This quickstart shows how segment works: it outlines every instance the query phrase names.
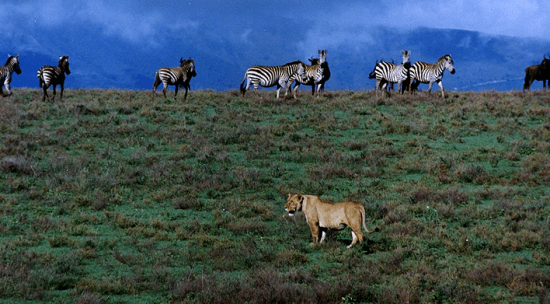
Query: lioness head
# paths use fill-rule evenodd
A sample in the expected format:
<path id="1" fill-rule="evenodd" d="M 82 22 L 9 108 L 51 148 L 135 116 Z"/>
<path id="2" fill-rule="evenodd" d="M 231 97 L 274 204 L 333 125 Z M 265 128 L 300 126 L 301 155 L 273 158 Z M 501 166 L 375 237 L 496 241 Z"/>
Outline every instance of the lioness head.
<path id="1" fill-rule="evenodd" d="M 302 208 L 303 196 L 300 194 L 293 195 L 289 194 L 285 208 L 286 211 L 289 212 L 289 216 L 293 216 L 296 211 L 300 211 Z"/>

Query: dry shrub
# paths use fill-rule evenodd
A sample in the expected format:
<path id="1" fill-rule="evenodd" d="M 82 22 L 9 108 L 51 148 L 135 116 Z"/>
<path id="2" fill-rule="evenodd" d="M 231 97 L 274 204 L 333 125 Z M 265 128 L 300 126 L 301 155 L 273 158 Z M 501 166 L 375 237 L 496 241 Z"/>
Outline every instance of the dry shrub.
<path id="1" fill-rule="evenodd" d="M 290 250 L 286 250 L 278 252 L 275 257 L 275 261 L 276 265 L 280 267 L 291 266 L 296 266 L 301 265 L 307 262 L 308 260 L 308 255 L 305 254 L 297 250 L 292 249 Z"/>
<path id="2" fill-rule="evenodd" d="M 104 303 L 103 297 L 98 293 L 94 292 L 84 291 L 76 300 L 76 304 L 99 304 Z"/>
<path id="3" fill-rule="evenodd" d="M 260 218 L 256 218 L 246 219 L 239 218 L 235 220 L 226 224 L 226 228 L 230 231 L 237 235 L 240 235 L 250 233 L 256 234 L 263 235 L 268 231 L 267 226 Z"/>
<path id="4" fill-rule="evenodd" d="M 550 156 L 540 153 L 535 153 L 526 157 L 521 163 L 521 168 L 516 175 L 516 180 L 533 185 L 537 185 L 546 184 L 550 181 Z"/>
<path id="5" fill-rule="evenodd" d="M 23 175 L 36 175 L 36 171 L 35 171 L 34 167 L 26 157 L 20 156 L 14 157 L 4 157 L 0 162 L 0 171 L 8 173 L 17 173 Z"/>

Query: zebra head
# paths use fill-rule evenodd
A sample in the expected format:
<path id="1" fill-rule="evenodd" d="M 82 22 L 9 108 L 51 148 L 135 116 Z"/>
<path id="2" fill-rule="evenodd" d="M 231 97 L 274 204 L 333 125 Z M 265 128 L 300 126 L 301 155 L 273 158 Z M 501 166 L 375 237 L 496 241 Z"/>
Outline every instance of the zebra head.
<path id="1" fill-rule="evenodd" d="M 188 76 L 195 77 L 197 76 L 195 69 L 194 60 L 191 58 L 184 60 L 183 61 L 183 56 L 180 60 L 180 68 L 183 68 Z"/>
<path id="2" fill-rule="evenodd" d="M 410 57 L 411 51 L 409 50 L 403 50 L 401 51 L 403 58 L 402 64 L 406 64 L 406 63 L 410 62 Z"/>
<path id="3" fill-rule="evenodd" d="M 325 62 L 326 60 L 326 56 L 327 50 L 318 50 L 319 56 L 319 64 L 321 64 Z"/>
<path id="4" fill-rule="evenodd" d="M 453 61 L 451 55 L 446 55 L 444 56 L 445 64 L 444 62 L 445 67 L 451 74 L 455 74 L 454 62 Z"/>
<path id="5" fill-rule="evenodd" d="M 9 67 L 17 74 L 21 74 L 21 71 L 19 61 L 18 62 L 19 55 L 13 56 L 12 56 L 8 54 L 9 57 L 5 65 L 5 66 Z"/>
<path id="6" fill-rule="evenodd" d="M 59 67 L 68 75 L 71 73 L 69 67 L 69 56 L 60 56 L 60 59 L 58 63 L 58 67 Z"/>

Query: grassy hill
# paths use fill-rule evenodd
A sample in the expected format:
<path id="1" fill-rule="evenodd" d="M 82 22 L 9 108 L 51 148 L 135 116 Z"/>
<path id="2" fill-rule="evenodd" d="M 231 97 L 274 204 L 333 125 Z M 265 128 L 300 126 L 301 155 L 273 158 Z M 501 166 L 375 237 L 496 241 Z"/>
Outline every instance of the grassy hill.
<path id="1" fill-rule="evenodd" d="M 443 101 L 438 93 L 377 98 L 372 91 L 330 91 L 316 100 L 303 91 L 299 100 L 274 99 L 275 91 L 249 92 L 244 99 L 235 91 L 191 91 L 186 101 L 160 98 L 152 99 L 149 91 L 108 90 L 66 90 L 64 102 L 42 103 L 39 90 L 15 89 L 14 95 L 0 101 L 0 298 L 10 303 L 45 302 L 74 303 L 274 303 L 421 303 L 549 302 L 550 274 L 550 92 L 448 92 L 450 97 Z M 367 211 L 367 226 L 381 228 L 358 247 L 346 249 L 351 240 L 350 229 L 329 234 L 325 243 L 311 248 L 309 229 L 301 213 L 291 219 L 283 210 L 288 193 L 314 194 L 331 201 L 355 200 L 363 203 Z"/>

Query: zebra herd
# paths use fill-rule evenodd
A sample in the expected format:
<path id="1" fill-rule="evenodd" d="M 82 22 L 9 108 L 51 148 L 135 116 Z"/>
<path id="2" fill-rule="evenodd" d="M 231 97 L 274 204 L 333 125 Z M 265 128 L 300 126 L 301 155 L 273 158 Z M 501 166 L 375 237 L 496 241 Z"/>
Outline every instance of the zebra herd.
<path id="1" fill-rule="evenodd" d="M 445 55 L 439 58 L 435 64 L 430 64 L 425 62 L 417 61 L 411 67 L 410 60 L 411 51 L 407 50 L 402 51 L 403 60 L 402 64 L 398 65 L 393 63 L 385 62 L 376 62 L 374 70 L 368 75 L 371 79 L 376 78 L 375 91 L 380 90 L 384 92 L 388 84 L 397 83 L 398 89 L 402 93 L 404 92 L 406 83 L 410 92 L 413 92 L 420 83 L 429 83 L 428 92 L 431 92 L 432 86 L 434 82 L 438 84 L 441 89 L 442 97 L 445 98 L 444 89 L 442 82 L 443 72 L 447 69 L 451 74 L 455 74 L 454 64 L 451 55 Z"/>
<path id="2" fill-rule="evenodd" d="M 247 69 L 240 86 L 240 91 L 243 97 L 252 84 L 255 92 L 259 86 L 268 87 L 277 86 L 277 98 L 279 98 L 281 88 L 285 88 L 285 97 L 287 97 L 293 83 L 296 83 L 293 92 L 293 97 L 297 99 L 296 92 L 301 84 L 312 86 L 312 95 L 319 97 L 324 88 L 324 84 L 330 77 L 330 71 L 326 60 L 327 50 L 319 50 L 319 59 L 309 59 L 311 66 L 299 61 L 295 61 L 279 66 L 253 66 Z M 376 78 L 375 90 L 385 91 L 389 84 L 397 83 L 399 89 L 402 94 L 406 86 L 410 92 L 415 89 L 419 83 L 429 83 L 429 93 L 434 82 L 440 86 L 443 99 L 445 95 L 441 80 L 445 69 L 449 70 L 451 74 L 455 73 L 452 57 L 444 54 L 434 65 L 423 62 L 415 62 L 411 67 L 410 60 L 410 51 L 402 50 L 403 62 L 399 65 L 387 62 L 376 62 L 374 70 L 369 74 L 369 78 Z M 186 99 L 191 78 L 196 76 L 194 60 L 190 58 L 185 60 L 181 58 L 179 67 L 175 68 L 162 67 L 156 71 L 152 94 L 153 98 L 158 86 L 163 82 L 163 94 L 165 98 L 168 85 L 175 85 L 175 99 L 180 87 L 185 89 L 183 100 Z M 65 76 L 70 74 L 69 63 L 69 56 L 60 56 L 57 67 L 47 65 L 40 68 L 37 73 L 39 80 L 39 85 L 43 90 L 43 96 L 42 101 L 51 100 L 46 90 L 53 85 L 53 99 L 55 99 L 57 85 L 60 86 L 60 100 L 63 101 L 63 96 Z M 21 74 L 19 63 L 19 55 L 15 56 L 8 55 L 8 59 L 5 65 L 0 67 L 0 79 L 8 94 L 1 92 L 2 97 L 12 95 L 10 85 L 13 72 Z"/>
<path id="3" fill-rule="evenodd" d="M 327 50 L 318 50 L 319 58 L 309 59 L 311 66 L 299 61 L 295 61 L 279 66 L 253 66 L 247 69 L 240 85 L 240 91 L 243 97 L 252 84 L 256 93 L 259 86 L 268 87 L 277 86 L 277 98 L 279 98 L 281 88 L 285 88 L 285 99 L 287 96 L 293 83 L 296 83 L 293 90 L 293 98 L 297 98 L 296 93 L 301 84 L 312 86 L 312 95 L 319 97 L 324 90 L 324 85 L 331 75 L 326 58 Z M 401 52 L 403 59 L 400 65 L 391 62 L 377 61 L 373 70 L 368 77 L 372 79 L 376 79 L 375 92 L 382 91 L 389 95 L 386 89 L 397 82 L 397 90 L 403 93 L 406 89 L 413 93 L 421 82 L 429 85 L 427 92 L 431 92 L 433 83 L 437 83 L 441 89 L 442 97 L 445 98 L 445 94 L 442 79 L 444 71 L 448 70 L 451 74 L 455 73 L 454 63 L 451 55 L 445 55 L 439 58 L 435 64 L 418 61 L 411 65 L 410 60 L 411 50 L 405 50 Z M 175 85 L 175 99 L 180 87 L 185 89 L 183 100 L 187 98 L 191 78 L 197 76 L 194 60 L 190 58 L 185 60 L 181 57 L 180 66 L 175 68 L 161 68 L 156 71 L 152 94 L 153 99 L 158 86 L 163 82 L 163 94 L 165 98 L 168 85 Z M 39 85 L 43 90 L 43 96 L 42 101 L 51 100 L 46 90 L 53 85 L 53 99 L 55 99 L 57 85 L 61 86 L 60 100 L 63 101 L 63 96 L 65 76 L 70 74 L 69 63 L 69 56 L 60 56 L 57 67 L 47 65 L 40 68 L 37 73 L 39 80 Z M 0 85 L 0 95 L 4 97 L 12 95 L 10 86 L 13 72 L 21 74 L 19 55 L 15 56 L 9 55 L 5 65 L 0 67 L 0 81 L 8 93 L 5 95 Z M 543 80 L 544 88 L 546 88 L 546 79 L 550 79 L 550 60 L 545 57 L 540 65 L 531 66 L 526 69 L 526 74 L 524 88 L 528 90 L 533 80 Z"/>
<path id="4" fill-rule="evenodd" d="M 243 97 L 250 86 L 254 85 L 254 91 L 258 91 L 258 86 L 268 87 L 277 86 L 277 98 L 279 98 L 280 88 L 285 87 L 285 98 L 288 94 L 292 83 L 296 82 L 293 92 L 293 95 L 296 100 L 296 92 L 301 84 L 312 86 L 312 96 L 317 89 L 317 96 L 319 96 L 321 91 L 324 90 L 324 84 L 330 77 L 330 72 L 326 58 L 327 50 L 319 50 L 319 59 L 309 59 L 311 65 L 307 65 L 301 61 L 294 61 L 281 66 L 253 66 L 247 69 L 240 86 L 240 91 Z"/>

